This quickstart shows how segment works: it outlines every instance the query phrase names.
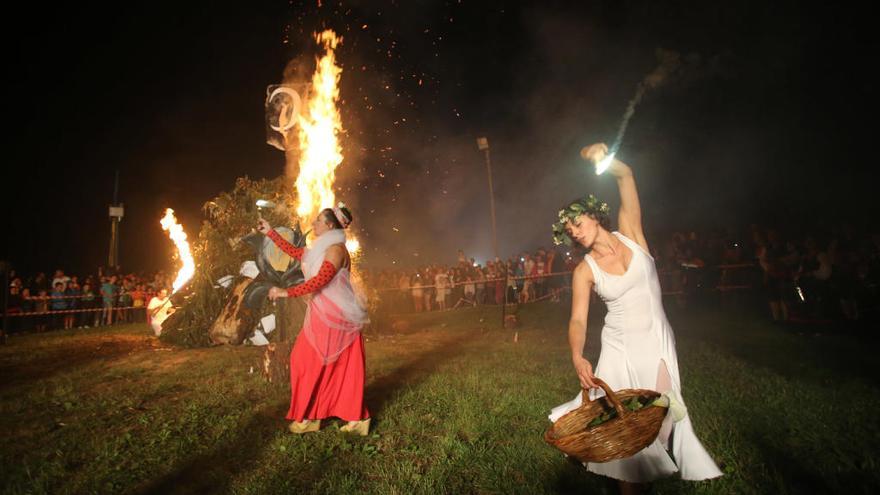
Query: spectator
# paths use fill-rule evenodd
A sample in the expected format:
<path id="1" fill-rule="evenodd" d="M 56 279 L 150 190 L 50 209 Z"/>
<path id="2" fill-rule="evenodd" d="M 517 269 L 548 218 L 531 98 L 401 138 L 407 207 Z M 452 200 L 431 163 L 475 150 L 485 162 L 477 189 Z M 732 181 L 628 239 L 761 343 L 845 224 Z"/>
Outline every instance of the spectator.
<path id="1" fill-rule="evenodd" d="M 12 315 L 19 315 L 22 311 L 22 299 L 21 280 L 16 278 L 11 283 L 9 289 L 6 310 L 7 314 Z M 11 333 L 18 330 L 18 329 L 21 318 L 19 317 L 9 319 L 10 328 L 6 329 Z"/>
<path id="2" fill-rule="evenodd" d="M 49 310 L 49 301 L 48 292 L 44 289 L 40 289 L 35 303 L 35 311 L 37 314 L 35 322 L 37 331 L 45 331 L 50 320 L 51 315 L 46 314 Z"/>
<path id="3" fill-rule="evenodd" d="M 534 281 L 531 277 L 535 276 L 536 267 L 535 263 L 530 254 L 527 254 L 521 258 L 523 265 L 523 273 L 525 277 L 523 288 L 520 298 L 520 303 L 527 303 L 534 298 Z"/>
<path id="4" fill-rule="evenodd" d="M 132 322 L 140 322 L 145 321 L 146 295 L 143 284 L 138 283 L 134 287 L 130 294 L 132 302 L 132 308 L 130 316 Z"/>
<path id="5" fill-rule="evenodd" d="M 504 297 L 506 289 L 505 284 L 506 269 L 503 263 L 496 257 L 495 268 L 496 272 L 495 279 L 495 304 L 499 305 L 504 303 Z"/>
<path id="6" fill-rule="evenodd" d="M 514 261 L 512 259 L 508 259 L 505 263 L 505 272 L 507 275 L 507 283 L 505 289 L 505 294 L 506 302 L 512 303 L 517 301 L 517 285 L 515 265 Z"/>
<path id="7" fill-rule="evenodd" d="M 97 307 L 97 300 L 96 295 L 90 283 L 86 282 L 82 287 L 82 291 L 81 308 L 87 312 L 81 313 L 80 324 L 85 328 L 90 328 L 90 326 L 98 326 L 100 317 L 100 312 L 94 311 Z"/>
<path id="8" fill-rule="evenodd" d="M 113 321 L 113 309 L 116 302 L 117 292 L 116 280 L 118 280 L 114 274 L 110 276 L 102 279 L 102 284 L 100 290 L 103 306 L 102 314 L 103 324 L 108 325 L 112 325 Z"/>
<path id="9" fill-rule="evenodd" d="M 473 280 L 471 276 L 467 275 L 464 280 L 463 293 L 463 300 L 468 304 L 472 306 L 476 306 L 475 296 L 476 288 Z"/>
<path id="10" fill-rule="evenodd" d="M 444 270 L 439 270 L 435 276 L 434 281 L 436 296 L 436 301 L 438 305 L 438 309 L 441 311 L 445 310 L 447 306 L 447 292 L 450 283 L 448 275 Z"/>
<path id="11" fill-rule="evenodd" d="M 68 310 L 77 310 L 80 306 L 81 289 L 77 282 L 76 277 L 70 278 L 70 280 L 64 293 L 66 298 Z M 73 329 L 78 319 L 78 313 L 69 313 L 64 315 L 64 329 Z"/>
<path id="12" fill-rule="evenodd" d="M 411 285 L 412 289 L 411 295 L 415 312 L 420 312 L 424 311 L 423 299 L 424 297 L 422 286 L 423 286 L 420 273 L 413 274 Z"/>
<path id="13" fill-rule="evenodd" d="M 426 269 L 422 278 L 424 284 L 423 295 L 423 303 L 425 311 L 432 311 L 432 300 L 434 297 L 434 290 L 431 286 L 433 283 L 434 278 L 430 269 Z"/>
<path id="14" fill-rule="evenodd" d="M 560 302 L 560 292 L 563 280 L 559 274 L 565 271 L 564 261 L 561 252 L 557 249 L 552 249 L 549 253 L 549 257 L 547 263 L 548 271 L 551 276 L 547 279 L 547 286 L 551 293 L 551 300 L 554 302 Z"/>
<path id="15" fill-rule="evenodd" d="M 542 298 L 545 294 L 545 287 L 546 281 L 544 276 L 547 272 L 545 262 L 545 253 L 542 248 L 537 254 L 535 261 L 535 276 L 537 277 L 535 280 L 535 298 Z"/>
<path id="16" fill-rule="evenodd" d="M 803 301 L 806 312 L 806 316 L 812 319 L 824 319 L 828 313 L 828 304 L 830 297 L 830 280 L 832 273 L 832 267 L 827 253 L 820 249 L 814 238 L 808 238 L 805 243 L 806 250 L 800 260 L 800 266 L 796 268 L 796 283 Z"/>
<path id="17" fill-rule="evenodd" d="M 486 300 L 486 286 L 485 282 L 486 278 L 482 267 L 478 265 L 475 272 L 476 276 L 476 285 L 475 283 L 476 290 L 475 295 L 476 303 L 479 305 L 485 304 Z"/>
<path id="18" fill-rule="evenodd" d="M 66 290 L 68 284 L 70 280 L 70 277 L 66 276 L 63 270 L 59 269 L 56 271 L 53 279 L 51 285 L 54 289 L 58 283 L 62 283 L 62 290 Z"/>
<path id="19" fill-rule="evenodd" d="M 449 270 L 450 290 L 449 288 L 447 300 L 450 304 L 453 301 L 460 301 L 463 297 L 463 290 L 464 272 L 462 267 L 466 267 L 466 263 L 458 268 Z"/>
<path id="20" fill-rule="evenodd" d="M 117 288 L 117 303 L 116 318 L 117 322 L 130 323 L 133 301 L 131 293 L 132 288 L 131 284 L 131 280 L 129 277 L 125 277 Z"/>
<path id="21" fill-rule="evenodd" d="M 35 312 L 35 301 L 31 293 L 31 289 L 28 287 L 23 287 L 21 291 L 21 312 L 25 315 Z M 22 320 L 18 326 L 18 330 L 26 331 L 32 329 L 36 323 L 33 316 L 24 316 L 20 319 Z"/>
<path id="22" fill-rule="evenodd" d="M 788 306 L 785 296 L 785 292 L 788 287 L 789 273 L 783 259 L 785 252 L 777 234 L 773 231 L 768 231 L 767 239 L 759 241 L 758 257 L 759 263 L 764 272 L 764 285 L 766 297 L 771 310 L 771 315 L 774 322 L 783 322 L 788 321 Z"/>
<path id="23" fill-rule="evenodd" d="M 162 329 L 162 323 L 173 313 L 173 309 L 170 304 L 170 300 L 166 289 L 160 289 L 156 296 L 151 299 L 147 307 L 148 317 L 149 323 L 154 331 L 154 333 L 157 337 L 161 335 Z"/>
<path id="24" fill-rule="evenodd" d="M 49 307 L 51 311 L 65 311 L 67 308 L 67 300 L 65 299 L 64 282 L 58 281 L 54 283 L 54 288 L 51 294 L 51 301 Z M 56 313 L 51 315 L 52 327 L 53 329 L 61 327 L 66 324 L 63 313 Z M 68 327 L 64 326 L 65 330 Z"/>
<path id="25" fill-rule="evenodd" d="M 49 281 L 44 273 L 41 272 L 35 277 L 31 292 L 39 294 L 40 291 L 44 291 L 48 293 L 50 288 Z"/>

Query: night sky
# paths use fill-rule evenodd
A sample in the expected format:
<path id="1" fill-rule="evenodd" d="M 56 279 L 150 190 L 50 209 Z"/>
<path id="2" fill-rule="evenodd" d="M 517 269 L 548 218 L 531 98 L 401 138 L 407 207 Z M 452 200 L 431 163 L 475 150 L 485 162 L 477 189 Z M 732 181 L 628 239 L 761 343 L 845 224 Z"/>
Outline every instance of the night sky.
<path id="1" fill-rule="evenodd" d="M 877 40 L 866 11 L 807 8 L 797 2 L 506 2 L 452 1 L 258 2 L 195 2 L 139 3 L 121 6 L 31 4 L 8 18 L 5 32 L 7 149 L 3 178 L 3 257 L 25 273 L 63 268 L 84 273 L 106 262 L 114 170 L 121 173 L 120 199 L 127 207 L 121 235 L 121 264 L 130 271 L 171 268 L 172 247 L 157 223 L 165 207 L 173 207 L 191 237 L 196 237 L 203 203 L 232 186 L 236 177 L 269 178 L 284 174 L 284 155 L 265 143 L 263 107 L 266 86 L 277 83 L 291 58 L 312 69 L 318 51 L 311 33 L 330 27 L 344 38 L 337 57 L 342 67 L 343 164 L 338 170 L 341 199 L 351 204 L 370 265 L 452 262 L 459 247 L 482 262 L 491 252 L 485 163 L 474 139 L 487 135 L 491 145 L 502 255 L 551 244 L 550 225 L 563 202 L 591 191 L 616 204 L 614 181 L 596 177 L 577 156 L 582 145 L 611 140 L 637 84 L 657 65 L 657 49 L 680 52 L 683 63 L 675 75 L 647 95 L 636 110 L 619 156 L 635 168 L 648 234 L 668 230 L 770 223 L 790 228 L 826 227 L 839 221 L 876 225 L 873 174 L 877 108 L 874 95 Z"/>

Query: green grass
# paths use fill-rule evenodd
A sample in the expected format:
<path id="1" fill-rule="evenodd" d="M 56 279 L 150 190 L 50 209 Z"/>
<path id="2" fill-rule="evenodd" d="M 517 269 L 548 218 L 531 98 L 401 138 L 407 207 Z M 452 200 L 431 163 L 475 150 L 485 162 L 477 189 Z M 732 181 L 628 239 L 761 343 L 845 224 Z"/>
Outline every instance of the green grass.
<path id="1" fill-rule="evenodd" d="M 342 435 L 334 421 L 318 433 L 297 437 L 286 432 L 284 418 L 290 391 L 265 383 L 256 371 L 263 350 L 252 348 L 175 349 L 156 341 L 144 325 L 14 336 L 0 351 L 0 432 L 3 493 L 530 493 L 616 493 L 615 485 L 572 464 L 542 441 L 548 410 L 576 394 L 577 382 L 569 361 L 565 333 L 567 307 L 544 303 L 520 309 L 519 343 L 513 343 L 511 330 L 500 330 L 499 308 L 480 308 L 412 317 L 406 333 L 367 336 L 367 402 L 375 421 L 372 435 L 365 438 Z M 672 314 L 686 400 L 698 435 L 727 475 L 716 481 L 694 483 L 671 479 L 654 483 L 655 493 L 873 493 L 880 489 L 877 366 L 864 336 L 839 334 L 828 328 L 804 331 L 776 327 L 749 313 L 715 310 Z M 601 319 L 595 313 L 587 351 L 595 363 Z"/>

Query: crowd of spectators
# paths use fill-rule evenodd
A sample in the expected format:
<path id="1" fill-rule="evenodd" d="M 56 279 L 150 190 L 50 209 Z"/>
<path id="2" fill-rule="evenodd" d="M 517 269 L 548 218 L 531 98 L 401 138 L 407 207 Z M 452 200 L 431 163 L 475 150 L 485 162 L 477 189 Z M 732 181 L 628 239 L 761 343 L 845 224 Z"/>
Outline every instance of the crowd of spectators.
<path id="1" fill-rule="evenodd" d="M 547 298 L 558 300 L 560 288 L 570 283 L 570 272 L 574 265 L 573 250 L 561 248 L 540 248 L 533 252 L 524 252 L 517 256 L 504 260 L 497 258 L 481 264 L 459 251 L 455 264 L 433 264 L 410 269 L 388 270 L 362 270 L 366 284 L 377 289 L 383 304 L 394 306 L 398 311 L 427 311 L 453 309 L 458 307 L 488 304 L 502 304 L 506 302 L 528 302 Z"/>
<path id="2" fill-rule="evenodd" d="M 880 304 L 880 234 L 861 233 L 851 228 L 841 228 L 835 231 L 799 233 L 753 225 L 743 230 L 668 232 L 648 236 L 664 293 L 682 307 L 706 294 L 744 291 L 762 299 L 769 317 L 780 322 L 795 320 L 862 319 L 866 313 L 876 313 Z M 542 248 L 503 260 L 495 259 L 482 264 L 460 252 L 454 263 L 438 263 L 406 269 L 363 270 L 368 286 L 378 289 L 384 304 L 395 312 L 432 311 L 484 304 L 501 304 L 505 301 L 522 303 L 543 299 L 559 300 L 562 288 L 570 287 L 570 273 L 586 252 L 574 247 L 559 246 Z"/>
<path id="3" fill-rule="evenodd" d="M 744 231 L 672 232 L 648 236 L 664 293 L 683 307 L 708 293 L 745 292 L 761 299 L 773 321 L 846 319 L 858 320 L 877 315 L 880 297 L 880 234 L 864 234 L 848 227 L 826 233 L 794 233 L 754 225 Z M 571 272 L 586 252 L 576 247 L 556 246 L 526 251 L 517 256 L 480 262 L 460 251 L 448 261 L 404 269 L 359 269 L 366 285 L 376 290 L 381 305 L 386 311 L 402 313 L 447 310 L 467 306 L 548 300 L 559 301 L 571 282 Z M 166 273 L 140 274 L 98 271 L 95 275 L 69 276 L 59 268 L 51 278 L 42 272 L 27 278 L 10 271 L 8 303 L 11 330 L 65 329 L 148 321 L 150 308 L 165 303 L 172 276 Z"/>
<path id="4" fill-rule="evenodd" d="M 122 273 L 118 270 L 106 271 L 99 269 L 98 273 L 83 276 L 69 275 L 62 269 L 56 269 L 51 278 L 42 272 L 24 278 L 11 270 L 7 307 L 10 329 L 14 331 L 85 328 L 122 323 L 147 322 L 149 317 L 147 308 L 167 296 L 167 289 L 171 284 L 171 277 L 163 272 L 148 274 Z"/>

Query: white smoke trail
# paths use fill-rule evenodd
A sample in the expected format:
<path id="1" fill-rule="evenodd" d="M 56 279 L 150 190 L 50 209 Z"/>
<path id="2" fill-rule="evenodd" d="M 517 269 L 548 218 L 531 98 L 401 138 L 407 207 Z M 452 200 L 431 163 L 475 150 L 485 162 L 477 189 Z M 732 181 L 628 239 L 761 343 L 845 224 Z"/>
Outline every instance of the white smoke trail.
<path id="1" fill-rule="evenodd" d="M 610 150 L 610 154 L 616 154 L 621 144 L 627 129 L 630 120 L 634 113 L 637 106 L 647 91 L 655 89 L 662 85 L 678 68 L 680 64 L 680 54 L 674 51 L 658 49 L 656 54 L 660 64 L 638 84 L 636 90 L 635 94 L 629 103 L 623 117 L 617 133 Z"/>

